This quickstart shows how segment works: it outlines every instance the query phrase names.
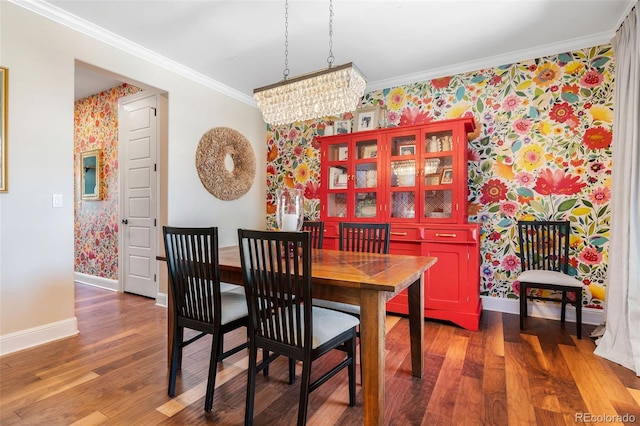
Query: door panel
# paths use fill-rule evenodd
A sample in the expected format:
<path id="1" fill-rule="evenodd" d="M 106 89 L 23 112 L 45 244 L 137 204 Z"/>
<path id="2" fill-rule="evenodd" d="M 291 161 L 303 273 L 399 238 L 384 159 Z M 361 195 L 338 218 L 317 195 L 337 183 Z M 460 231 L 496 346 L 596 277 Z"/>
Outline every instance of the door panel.
<path id="1" fill-rule="evenodd" d="M 122 275 L 124 291 L 154 298 L 157 298 L 156 263 L 155 257 L 157 252 L 156 229 L 156 155 L 157 135 L 156 112 L 156 95 L 148 95 L 142 98 L 134 94 L 133 99 L 121 98 L 119 111 L 122 187 L 121 201 L 122 209 Z"/>
<path id="2" fill-rule="evenodd" d="M 459 311 L 466 303 L 467 270 L 468 248 L 466 244 L 450 244 L 426 243 L 423 255 L 431 257 L 435 257 L 439 260 L 433 266 L 426 271 L 425 290 L 425 309 L 441 309 L 455 311 Z"/>

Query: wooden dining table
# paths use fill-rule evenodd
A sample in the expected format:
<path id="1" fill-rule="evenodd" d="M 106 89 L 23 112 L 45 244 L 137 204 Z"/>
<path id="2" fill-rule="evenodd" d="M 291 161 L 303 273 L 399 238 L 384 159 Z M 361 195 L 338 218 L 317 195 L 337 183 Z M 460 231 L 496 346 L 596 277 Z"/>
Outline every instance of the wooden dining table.
<path id="1" fill-rule="evenodd" d="M 384 425 L 385 397 L 385 334 L 386 302 L 404 289 L 408 289 L 412 376 L 423 377 L 423 312 L 424 272 L 436 262 L 437 258 L 418 256 L 366 253 L 343 251 L 313 249 L 312 254 L 312 275 L 313 297 L 345 303 L 360 305 L 360 339 L 362 359 L 364 425 Z M 242 279 L 239 247 L 233 246 L 219 249 L 220 281 L 242 285 Z"/>

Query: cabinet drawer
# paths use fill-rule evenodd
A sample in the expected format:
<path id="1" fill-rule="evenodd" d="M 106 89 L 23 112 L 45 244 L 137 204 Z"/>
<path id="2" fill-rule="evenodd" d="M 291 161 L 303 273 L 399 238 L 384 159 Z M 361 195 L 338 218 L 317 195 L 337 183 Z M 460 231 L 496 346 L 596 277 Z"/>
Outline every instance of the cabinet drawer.
<path id="1" fill-rule="evenodd" d="M 424 229 L 424 240 L 434 242 L 465 242 L 474 241 L 468 230 L 464 229 L 451 229 L 444 228 L 440 229 Z"/>
<path id="2" fill-rule="evenodd" d="M 421 233 L 419 228 L 413 227 L 399 227 L 392 225 L 390 233 L 390 240 L 417 240 L 421 239 Z"/>

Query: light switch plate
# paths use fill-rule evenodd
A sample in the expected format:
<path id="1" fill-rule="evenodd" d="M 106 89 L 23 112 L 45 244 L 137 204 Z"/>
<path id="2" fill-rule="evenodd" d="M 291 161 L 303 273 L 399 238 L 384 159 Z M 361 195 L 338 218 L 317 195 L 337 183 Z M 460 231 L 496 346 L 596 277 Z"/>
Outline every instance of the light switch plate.
<path id="1" fill-rule="evenodd" d="M 63 195 L 61 194 L 53 194 L 52 199 L 52 205 L 54 208 L 58 208 L 63 206 Z"/>

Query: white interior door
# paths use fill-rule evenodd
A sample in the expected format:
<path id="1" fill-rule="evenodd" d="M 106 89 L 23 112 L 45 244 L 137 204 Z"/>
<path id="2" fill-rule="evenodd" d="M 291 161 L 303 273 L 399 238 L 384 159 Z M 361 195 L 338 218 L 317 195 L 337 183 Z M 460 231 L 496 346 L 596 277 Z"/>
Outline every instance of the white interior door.
<path id="1" fill-rule="evenodd" d="M 157 221 L 157 123 L 156 94 L 142 93 L 122 98 L 119 102 L 119 135 L 121 190 L 120 199 L 121 213 L 120 236 L 121 240 L 120 271 L 124 291 L 153 298 L 157 298 L 158 288 L 156 274 L 157 235 L 156 231 Z"/>

